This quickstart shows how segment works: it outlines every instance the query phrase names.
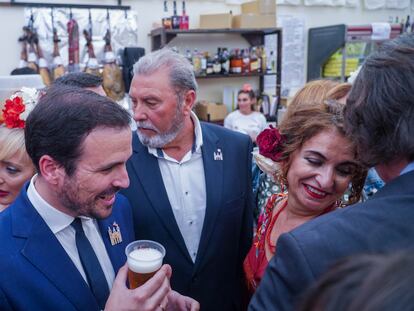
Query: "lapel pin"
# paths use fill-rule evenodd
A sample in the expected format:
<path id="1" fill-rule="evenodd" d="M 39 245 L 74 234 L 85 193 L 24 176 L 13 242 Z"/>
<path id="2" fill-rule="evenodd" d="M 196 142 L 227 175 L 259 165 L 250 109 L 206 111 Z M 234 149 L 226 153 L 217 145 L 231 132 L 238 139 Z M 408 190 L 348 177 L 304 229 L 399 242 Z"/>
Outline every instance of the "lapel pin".
<path id="1" fill-rule="evenodd" d="M 112 226 L 108 226 L 108 232 L 112 246 L 116 245 L 122 242 L 122 237 L 119 226 L 115 221 Z"/>
<path id="2" fill-rule="evenodd" d="M 214 151 L 214 160 L 218 161 L 222 161 L 223 160 L 223 156 L 220 148 L 219 147 L 215 153 Z"/>

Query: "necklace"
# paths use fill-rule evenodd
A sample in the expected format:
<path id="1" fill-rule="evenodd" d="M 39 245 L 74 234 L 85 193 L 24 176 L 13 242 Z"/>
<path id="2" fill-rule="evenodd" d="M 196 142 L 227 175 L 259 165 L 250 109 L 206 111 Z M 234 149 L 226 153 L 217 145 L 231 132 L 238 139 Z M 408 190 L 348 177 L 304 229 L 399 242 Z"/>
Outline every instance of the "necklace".
<path id="1" fill-rule="evenodd" d="M 273 245 L 271 242 L 271 232 L 276 222 L 276 221 L 283 210 L 286 208 L 288 200 L 287 199 L 283 202 L 283 206 L 279 209 L 275 215 L 271 220 L 271 221 L 267 230 L 266 237 L 266 242 L 270 249 L 273 254 L 275 253 L 276 247 L 276 241 Z"/>

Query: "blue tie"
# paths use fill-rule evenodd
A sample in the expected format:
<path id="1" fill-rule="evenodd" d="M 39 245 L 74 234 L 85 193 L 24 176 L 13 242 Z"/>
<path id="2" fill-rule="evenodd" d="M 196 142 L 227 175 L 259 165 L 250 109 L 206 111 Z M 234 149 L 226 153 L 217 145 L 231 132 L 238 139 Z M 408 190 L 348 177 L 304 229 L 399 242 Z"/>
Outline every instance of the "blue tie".
<path id="1" fill-rule="evenodd" d="M 83 230 L 81 220 L 80 218 L 76 218 L 71 224 L 76 232 L 76 244 L 81 262 L 84 270 L 91 290 L 96 299 L 99 306 L 103 311 L 106 301 L 109 295 L 109 290 L 107 282 L 103 271 L 96 255 L 90 243 Z"/>

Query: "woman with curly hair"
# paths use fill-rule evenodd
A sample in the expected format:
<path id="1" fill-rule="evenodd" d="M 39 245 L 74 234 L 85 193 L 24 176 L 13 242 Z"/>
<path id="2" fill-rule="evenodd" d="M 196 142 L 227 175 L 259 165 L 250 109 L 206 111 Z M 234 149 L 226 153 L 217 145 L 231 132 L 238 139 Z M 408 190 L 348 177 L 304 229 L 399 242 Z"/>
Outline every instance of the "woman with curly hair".
<path id="1" fill-rule="evenodd" d="M 290 106 L 278 129 L 272 127 L 263 131 L 257 138 L 259 153 L 256 157 L 257 164 L 272 175 L 288 191 L 281 191 L 272 195 L 268 200 L 264 209 L 259 218 L 257 229 L 253 244 L 244 262 L 244 268 L 250 295 L 255 291 L 263 275 L 268 263 L 277 251 L 277 241 L 280 235 L 291 230 L 312 219 L 342 206 L 341 198 L 351 184 L 351 192 L 347 204 L 352 204 L 359 200 L 367 171 L 356 161 L 356 150 L 354 144 L 345 134 L 343 126 L 343 112 L 344 104 L 334 100 L 315 100 L 308 98 L 304 102 Z"/>

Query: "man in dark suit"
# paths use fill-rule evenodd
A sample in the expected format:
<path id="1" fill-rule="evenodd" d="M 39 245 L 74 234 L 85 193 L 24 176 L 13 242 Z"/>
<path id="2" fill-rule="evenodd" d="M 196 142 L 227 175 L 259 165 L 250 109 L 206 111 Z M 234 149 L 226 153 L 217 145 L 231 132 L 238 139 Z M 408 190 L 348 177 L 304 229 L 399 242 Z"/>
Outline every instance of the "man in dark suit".
<path id="1" fill-rule="evenodd" d="M 129 129 L 129 114 L 109 99 L 86 90 L 63 86 L 56 86 L 49 89 L 30 114 L 25 125 L 26 148 L 38 172 L 24 187 L 15 202 L 0 215 L 0 310 L 104 310 L 124 310 L 128 308 L 136 310 L 160 310 L 168 304 L 193 304 L 193 300 L 171 291 L 169 281 L 172 269 L 167 265 L 163 266 L 157 274 L 144 285 L 134 290 L 129 290 L 126 286 L 127 269 L 126 265 L 125 246 L 134 239 L 131 208 L 127 200 L 116 192 L 129 185 L 125 164 L 131 153 L 131 133 Z"/>
<path id="2" fill-rule="evenodd" d="M 386 185 L 367 202 L 342 209 L 317 218 L 280 237 L 276 256 L 270 262 L 264 277 L 249 306 L 249 310 L 292 310 L 302 293 L 330 266 L 340 258 L 360 253 L 387 252 L 414 247 L 414 110 L 414 37 L 411 33 L 383 44 L 379 50 L 368 57 L 354 83 L 345 108 L 346 131 L 359 145 L 359 157 L 367 166 L 374 166 Z"/>
<path id="3" fill-rule="evenodd" d="M 126 166 L 131 182 L 129 188 L 123 191 L 133 207 L 136 238 L 156 240 L 166 247 L 165 262 L 171 265 L 174 272 L 171 279 L 172 287 L 183 294 L 191 296 L 200 302 L 201 310 L 237 310 L 241 308 L 242 263 L 251 243 L 252 229 L 251 153 L 252 145 L 250 138 L 246 135 L 230 131 L 217 125 L 200 122 L 192 110 L 196 97 L 197 86 L 192 67 L 185 57 L 166 48 L 149 54 L 141 58 L 134 67 L 134 76 L 130 90 L 137 130 L 133 138 L 133 153 Z"/>

